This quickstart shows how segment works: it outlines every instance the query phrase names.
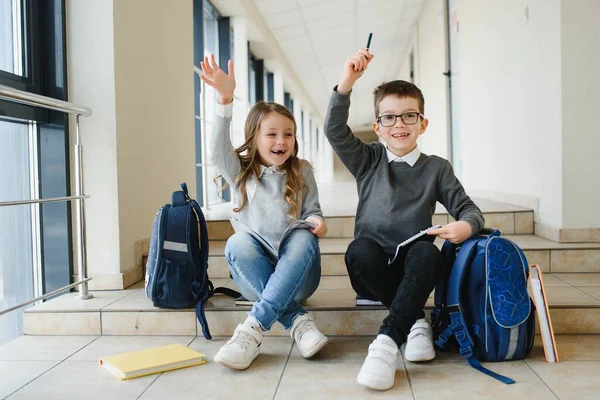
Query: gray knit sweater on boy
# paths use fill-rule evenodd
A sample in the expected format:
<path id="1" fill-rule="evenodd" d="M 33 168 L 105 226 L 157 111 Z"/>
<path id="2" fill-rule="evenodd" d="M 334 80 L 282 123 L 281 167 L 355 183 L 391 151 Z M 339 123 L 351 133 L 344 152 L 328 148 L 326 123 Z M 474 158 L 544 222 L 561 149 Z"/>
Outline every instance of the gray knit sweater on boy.
<path id="1" fill-rule="evenodd" d="M 324 133 L 340 159 L 356 179 L 359 197 L 354 236 L 371 238 L 380 244 L 386 253 L 394 254 L 397 245 L 411 236 L 432 225 L 432 218 L 438 201 L 443 204 L 454 219 L 469 222 L 474 235 L 484 227 L 484 220 L 480 210 L 469 197 L 454 173 L 450 163 L 443 158 L 422 154 L 412 167 L 404 162 L 389 162 L 384 144 L 377 142 L 366 144 L 354 135 L 347 125 L 350 103 L 350 94 L 344 95 L 333 91 L 324 125 Z M 428 236 L 429 241 L 434 241 L 435 236 Z"/>

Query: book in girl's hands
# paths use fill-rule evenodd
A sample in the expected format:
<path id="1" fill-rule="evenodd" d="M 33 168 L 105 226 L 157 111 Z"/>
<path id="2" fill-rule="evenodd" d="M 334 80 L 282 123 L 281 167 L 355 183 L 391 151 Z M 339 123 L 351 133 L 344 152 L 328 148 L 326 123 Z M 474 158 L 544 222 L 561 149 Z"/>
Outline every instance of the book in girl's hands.
<path id="1" fill-rule="evenodd" d="M 283 243 L 284 241 L 294 230 L 299 229 L 307 229 L 309 230 L 315 228 L 316 226 L 314 223 L 306 220 L 294 220 L 296 221 L 292 222 L 284 232 L 280 240 L 280 243 Z"/>
<path id="2" fill-rule="evenodd" d="M 395 253 L 394 257 L 389 260 L 388 265 L 392 264 L 395 260 L 399 252 L 400 248 L 405 246 L 409 244 L 419 238 L 425 235 L 430 231 L 436 229 L 441 228 L 441 225 L 435 225 L 433 226 L 423 230 L 404 241 L 398 245 Z"/>
<path id="3" fill-rule="evenodd" d="M 383 306 L 383 303 L 377 300 L 368 299 L 357 294 L 356 297 L 356 306 Z"/>
<path id="4" fill-rule="evenodd" d="M 540 269 L 537 265 L 531 265 L 529 270 L 530 274 L 530 280 L 532 292 L 539 323 L 544 350 L 547 362 L 552 363 L 559 361 L 558 353 L 552 325 L 545 288 L 543 281 L 542 273 Z"/>
<path id="5" fill-rule="evenodd" d="M 188 367 L 205 363 L 204 354 L 196 352 L 195 350 L 179 344 L 174 344 L 165 346 L 124 353 L 101 358 L 99 361 L 100 365 L 112 373 L 121 380 L 130 379 L 166 371 Z"/>

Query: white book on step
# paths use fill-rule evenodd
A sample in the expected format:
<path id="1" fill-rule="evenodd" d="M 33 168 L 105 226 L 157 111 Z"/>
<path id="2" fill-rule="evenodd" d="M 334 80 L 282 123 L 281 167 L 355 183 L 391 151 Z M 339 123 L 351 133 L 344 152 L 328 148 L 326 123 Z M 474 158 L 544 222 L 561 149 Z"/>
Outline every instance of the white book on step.
<path id="1" fill-rule="evenodd" d="M 547 362 L 551 363 L 558 362 L 559 358 L 554 334 L 551 319 L 548 303 L 541 270 L 537 265 L 531 265 L 529 271 L 530 273 L 529 277 L 534 301 L 540 328 L 544 351 Z"/>

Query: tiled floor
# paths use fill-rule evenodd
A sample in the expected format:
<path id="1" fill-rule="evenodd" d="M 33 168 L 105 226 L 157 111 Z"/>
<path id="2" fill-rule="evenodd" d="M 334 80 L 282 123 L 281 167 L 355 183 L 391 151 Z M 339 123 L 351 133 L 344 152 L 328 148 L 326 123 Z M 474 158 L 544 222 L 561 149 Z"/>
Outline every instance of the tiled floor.
<path id="1" fill-rule="evenodd" d="M 262 346 L 262 353 L 247 371 L 233 371 L 211 362 L 213 355 L 227 339 L 222 337 L 209 341 L 191 336 L 100 336 L 25 336 L 0 347 L 0 399 L 61 399 L 74 398 L 119 400 L 124 399 L 221 399 L 232 398 L 257 399 L 358 399 L 376 398 L 419 399 L 597 399 L 600 388 L 596 375 L 600 367 L 600 336 L 596 335 L 557 336 L 561 362 L 557 364 L 546 364 L 538 337 L 533 351 L 528 360 L 487 365 L 494 371 L 508 375 L 518 382 L 512 386 L 504 385 L 472 369 L 459 355 L 439 353 L 435 361 L 416 365 L 398 357 L 395 387 L 386 392 L 376 392 L 360 387 L 355 380 L 372 337 L 332 337 L 331 342 L 322 352 L 310 360 L 304 360 L 288 337 L 266 337 Z M 174 343 L 185 344 L 207 355 L 208 364 L 121 382 L 99 366 L 97 361 L 100 357 L 117 353 L 164 345 Z"/>

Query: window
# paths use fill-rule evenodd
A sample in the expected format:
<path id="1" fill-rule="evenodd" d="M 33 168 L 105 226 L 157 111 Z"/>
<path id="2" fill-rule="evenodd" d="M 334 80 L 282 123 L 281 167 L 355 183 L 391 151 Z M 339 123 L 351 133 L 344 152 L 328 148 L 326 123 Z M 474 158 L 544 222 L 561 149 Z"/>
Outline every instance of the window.
<path id="1" fill-rule="evenodd" d="M 275 101 L 274 98 L 274 73 L 268 72 L 266 74 L 266 92 L 267 96 L 266 97 L 267 101 L 271 102 Z"/>
<path id="2" fill-rule="evenodd" d="M 4 309 L 66 285 L 72 281 L 72 264 L 70 204 L 63 202 L 0 207 L 0 309 Z M 68 172 L 68 118 L 65 114 L 0 100 L 0 202 L 40 198 L 63 197 L 70 195 Z M 0 0 L 0 83 L 21 90 L 67 101 L 66 81 L 65 0 Z M 22 309 L 0 316 L 0 344 L 22 334 Z"/>
<path id="3" fill-rule="evenodd" d="M 284 105 L 289 111 L 293 113 L 294 112 L 293 107 L 293 100 L 290 93 L 288 92 L 284 92 Z"/>
<path id="4" fill-rule="evenodd" d="M 201 82 L 197 72 L 194 77 L 195 95 L 196 169 L 197 199 L 200 205 L 204 207 L 230 200 L 229 190 L 225 190 L 219 194 L 219 190 L 224 181 L 218 185 L 213 182 L 218 175 L 218 170 L 208 163 L 210 156 L 206 138 L 211 132 L 214 119 L 216 101 L 218 94 L 213 88 Z M 232 32 L 229 18 L 223 18 L 212 4 L 205 0 L 194 0 L 194 63 L 195 67 L 199 66 L 205 55 L 214 54 L 217 61 L 222 68 L 227 69 L 227 61 L 231 58 L 233 53 Z"/>
<path id="5" fill-rule="evenodd" d="M 265 76 L 264 61 L 258 58 L 250 51 L 250 47 L 248 42 L 249 66 L 249 100 L 250 104 L 256 104 L 257 102 L 265 100 Z"/>

